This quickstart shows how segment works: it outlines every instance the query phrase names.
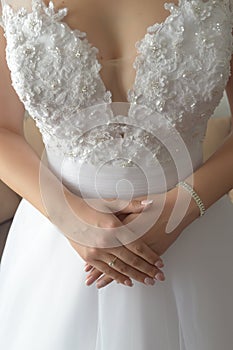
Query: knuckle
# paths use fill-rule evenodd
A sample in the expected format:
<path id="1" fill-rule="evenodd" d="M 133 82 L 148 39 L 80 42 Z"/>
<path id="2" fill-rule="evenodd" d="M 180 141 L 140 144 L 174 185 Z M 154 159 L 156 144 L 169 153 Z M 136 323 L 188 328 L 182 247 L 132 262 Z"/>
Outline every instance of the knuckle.
<path id="1" fill-rule="evenodd" d="M 115 272 L 117 271 L 111 271 L 111 274 L 109 276 L 109 281 L 115 280 L 117 280 L 115 281 L 120 280 L 121 277 L 120 273 Z"/>
<path id="2" fill-rule="evenodd" d="M 146 264 L 144 270 L 145 273 L 150 276 L 154 276 L 157 272 L 157 271 L 156 267 L 154 267 L 150 265 Z"/>
<path id="3" fill-rule="evenodd" d="M 127 268 L 126 265 L 121 265 L 119 268 L 120 272 L 124 274 L 127 272 Z"/>
<path id="4" fill-rule="evenodd" d="M 136 244 L 135 247 L 135 251 L 138 253 L 143 254 L 144 253 L 144 249 L 142 245 L 140 244 Z"/>
<path id="5" fill-rule="evenodd" d="M 93 256 L 89 253 L 91 252 L 85 252 L 85 254 L 83 256 L 84 260 L 90 264 L 92 262 L 93 258 Z"/>
<path id="6" fill-rule="evenodd" d="M 112 275 L 112 269 L 111 268 L 107 266 L 105 269 L 105 271 L 104 271 L 106 275 Z"/>
<path id="7" fill-rule="evenodd" d="M 119 247 L 114 247 L 114 248 L 110 250 L 110 253 L 119 258 L 118 260 L 118 262 L 120 258 L 122 260 L 124 257 L 125 250 L 124 247 L 120 246 L 121 245 L 123 244 L 120 242 L 119 241 Z"/>
<path id="8" fill-rule="evenodd" d="M 92 248 L 88 249 L 88 250 L 87 254 L 90 259 L 91 259 L 97 256 L 98 252 L 97 248 Z"/>
<path id="9" fill-rule="evenodd" d="M 109 222 L 108 220 L 105 224 L 105 228 L 113 229 L 117 227 L 117 225 L 115 221 L 111 220 Z"/>
<path id="10" fill-rule="evenodd" d="M 135 266 L 140 266 L 141 265 L 141 261 L 138 257 L 134 257 L 132 260 L 132 265 Z"/>
<path id="11" fill-rule="evenodd" d="M 119 281 L 124 278 L 119 272 L 114 272 L 112 275 L 112 279 L 115 279 L 113 280 Z"/>
<path id="12" fill-rule="evenodd" d="M 94 264 L 95 259 L 91 256 L 88 254 L 85 256 L 84 255 L 84 260 L 90 264 L 90 265 Z"/>

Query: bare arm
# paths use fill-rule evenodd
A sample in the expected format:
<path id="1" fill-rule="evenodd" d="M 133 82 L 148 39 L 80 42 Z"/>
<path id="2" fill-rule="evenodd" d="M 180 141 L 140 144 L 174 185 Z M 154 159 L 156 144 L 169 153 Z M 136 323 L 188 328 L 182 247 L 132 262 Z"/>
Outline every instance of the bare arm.
<path id="1" fill-rule="evenodd" d="M 5 51 L 6 43 L 3 34 L 3 30 L 0 26 L 0 116 L 0 179 L 4 182 L 1 182 L 1 210 L 0 221 L 4 221 L 13 216 L 15 210 L 20 201 L 20 197 L 24 197 L 30 202 L 43 214 L 48 217 L 46 210 L 41 199 L 39 185 L 39 174 L 40 160 L 36 154 L 26 141 L 24 137 L 23 125 L 25 109 L 24 108 L 11 84 L 10 74 L 5 57 Z M 56 177 L 48 171 L 48 181 L 54 185 L 58 184 Z M 5 186 L 4 183 L 10 187 Z"/>
<path id="2" fill-rule="evenodd" d="M 225 141 L 213 155 L 194 173 L 193 182 L 193 186 L 202 199 L 207 209 L 215 202 L 225 194 L 227 194 L 233 187 L 233 128 L 232 131 L 229 135 Z M 226 89 L 231 111 L 232 119 L 233 120 L 233 75 L 229 79 Z M 232 73 L 233 73 L 233 60 L 232 58 L 231 65 L 231 69 Z M 194 202 L 192 210 L 196 210 Z"/>
<path id="3" fill-rule="evenodd" d="M 3 30 L 0 26 L 0 77 L 0 107 L 1 105 L 0 114 L 0 176 L 3 182 L 4 182 L 17 193 L 22 197 L 26 198 L 30 202 L 43 214 L 47 217 L 47 213 L 42 201 L 40 192 L 39 179 L 40 159 L 26 141 L 24 137 L 23 126 L 23 122 L 25 110 L 16 93 L 11 84 L 10 74 L 5 57 L 5 49 L 6 43 L 3 34 Z M 48 182 L 56 184 L 58 180 L 56 178 L 52 173 L 48 171 Z M 65 187 L 63 191 L 68 191 Z"/>

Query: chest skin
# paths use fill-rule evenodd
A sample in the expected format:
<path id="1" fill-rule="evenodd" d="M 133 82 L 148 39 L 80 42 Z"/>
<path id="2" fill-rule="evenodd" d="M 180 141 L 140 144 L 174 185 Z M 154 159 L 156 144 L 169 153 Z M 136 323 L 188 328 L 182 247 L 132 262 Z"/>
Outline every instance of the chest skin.
<path id="1" fill-rule="evenodd" d="M 70 10 L 64 20 L 72 29 L 78 29 L 87 33 L 88 40 L 91 44 L 99 49 L 97 57 L 102 66 L 100 75 L 105 84 L 106 88 L 111 91 L 114 101 L 127 101 L 127 92 L 132 86 L 135 79 L 135 71 L 133 67 L 133 63 L 137 54 L 135 43 L 144 37 L 147 26 L 163 22 L 170 13 L 164 9 L 164 0 L 155 1 L 153 0 L 121 0 L 117 1 L 109 0 L 81 0 L 77 1 L 69 0 L 55 0 L 54 3 L 56 9 L 67 7 Z M 45 0 L 44 2 L 47 6 L 50 0 Z M 173 2 L 177 6 L 178 0 Z"/>

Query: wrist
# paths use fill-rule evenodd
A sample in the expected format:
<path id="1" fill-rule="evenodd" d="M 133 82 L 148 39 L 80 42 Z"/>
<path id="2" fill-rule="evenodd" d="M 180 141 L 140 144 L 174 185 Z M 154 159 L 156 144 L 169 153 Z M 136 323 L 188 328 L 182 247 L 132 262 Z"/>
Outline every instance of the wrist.
<path id="1" fill-rule="evenodd" d="M 198 206 L 194 199 L 192 197 L 190 193 L 180 186 L 178 186 L 168 191 L 168 204 L 170 211 L 170 215 L 173 210 L 176 204 L 178 212 L 182 211 L 183 212 L 183 216 L 182 223 L 186 225 L 187 226 L 198 218 L 200 217 L 200 211 Z"/>
<path id="2" fill-rule="evenodd" d="M 82 203 L 82 198 L 76 195 L 71 192 L 66 188 L 63 188 L 56 203 L 52 206 L 50 204 L 51 209 L 49 211 L 49 218 L 52 223 L 56 226 L 65 234 L 70 233 L 73 228 L 74 227 L 78 224 L 72 226 L 72 223 L 75 223 L 77 219 L 77 214 L 80 210 Z"/>

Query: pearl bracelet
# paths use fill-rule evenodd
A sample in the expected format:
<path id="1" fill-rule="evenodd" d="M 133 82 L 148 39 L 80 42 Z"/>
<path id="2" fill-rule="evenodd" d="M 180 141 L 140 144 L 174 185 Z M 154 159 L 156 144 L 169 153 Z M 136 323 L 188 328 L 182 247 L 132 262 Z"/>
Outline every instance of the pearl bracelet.
<path id="1" fill-rule="evenodd" d="M 189 192 L 192 197 L 195 201 L 200 211 L 200 216 L 203 216 L 205 214 L 206 210 L 204 204 L 201 199 L 198 195 L 188 183 L 181 181 L 176 186 L 176 187 L 180 186 L 182 187 Z"/>

